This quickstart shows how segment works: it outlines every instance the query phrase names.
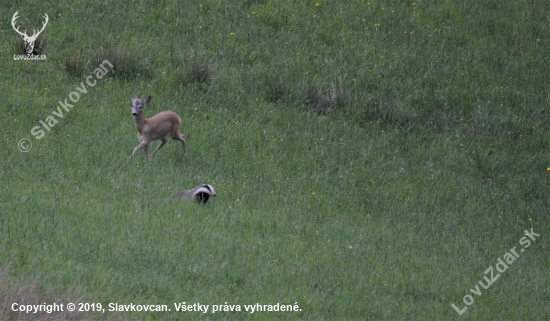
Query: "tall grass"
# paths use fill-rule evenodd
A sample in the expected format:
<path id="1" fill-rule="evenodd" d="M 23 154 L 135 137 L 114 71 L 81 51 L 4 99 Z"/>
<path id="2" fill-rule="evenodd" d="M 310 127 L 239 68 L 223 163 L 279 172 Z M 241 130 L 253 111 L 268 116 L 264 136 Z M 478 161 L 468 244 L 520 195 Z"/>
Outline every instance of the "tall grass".
<path id="1" fill-rule="evenodd" d="M 93 3 L 0 4 L 6 18 L 18 9 L 22 19 L 48 13 L 46 61 L 12 61 L 14 33 L 8 20 L 0 20 L 7 38 L 0 46 L 2 105 L 0 164 L 0 258 L 5 267 L 1 276 L 0 317 L 7 320 L 28 318 L 152 320 L 181 319 L 411 320 L 467 319 L 548 320 L 548 267 L 549 149 L 548 27 L 550 7 L 545 2 L 479 1 L 452 2 L 370 1 L 255 1 L 186 3 L 167 1 L 105 1 Z M 145 112 L 147 118 L 163 110 L 173 110 L 182 117 L 182 131 L 189 143 L 186 155 L 177 144 L 168 144 L 149 162 L 142 156 L 128 158 L 138 140 L 130 109 L 130 92 L 153 97 Z M 167 313 L 120 312 L 27 316 L 12 313 L 12 302 L 80 301 L 103 303 L 166 304 L 173 310 Z M 530 228 L 541 235 L 460 317 L 450 305 L 464 306 L 462 299 L 491 266 L 517 243 Z M 117 66 L 116 71 L 97 81 L 40 140 L 30 132 L 56 110 L 105 58 Z M 230 305 L 297 303 L 301 312 L 223 312 L 211 314 L 175 312 L 173 302 Z M 219 195 L 205 206 L 167 200 L 174 191 L 212 183 Z M 21 138 L 30 138 L 32 149 L 24 154 L 17 146 Z"/>

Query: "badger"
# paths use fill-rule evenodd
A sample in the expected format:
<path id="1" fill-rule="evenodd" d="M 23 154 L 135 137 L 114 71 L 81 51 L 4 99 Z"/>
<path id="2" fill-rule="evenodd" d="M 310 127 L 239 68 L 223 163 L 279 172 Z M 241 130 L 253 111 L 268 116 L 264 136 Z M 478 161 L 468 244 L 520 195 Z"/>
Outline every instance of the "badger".
<path id="1" fill-rule="evenodd" d="M 182 190 L 175 193 L 170 197 L 170 199 L 193 200 L 197 201 L 199 203 L 207 203 L 208 199 L 212 196 L 217 196 L 213 186 L 209 184 L 204 184 L 190 190 Z"/>

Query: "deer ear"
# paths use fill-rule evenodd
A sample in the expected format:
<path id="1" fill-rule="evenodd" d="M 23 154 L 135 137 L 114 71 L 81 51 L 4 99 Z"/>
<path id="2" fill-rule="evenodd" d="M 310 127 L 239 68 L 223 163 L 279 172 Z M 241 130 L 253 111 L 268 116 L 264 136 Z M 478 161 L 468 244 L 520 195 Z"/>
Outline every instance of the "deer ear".
<path id="1" fill-rule="evenodd" d="M 137 97 L 132 91 L 131 95 L 131 99 L 133 100 L 137 99 Z"/>
<path id="2" fill-rule="evenodd" d="M 151 99 L 151 96 L 147 96 L 149 97 L 146 97 L 144 101 L 146 102 L 144 103 L 149 103 Z"/>

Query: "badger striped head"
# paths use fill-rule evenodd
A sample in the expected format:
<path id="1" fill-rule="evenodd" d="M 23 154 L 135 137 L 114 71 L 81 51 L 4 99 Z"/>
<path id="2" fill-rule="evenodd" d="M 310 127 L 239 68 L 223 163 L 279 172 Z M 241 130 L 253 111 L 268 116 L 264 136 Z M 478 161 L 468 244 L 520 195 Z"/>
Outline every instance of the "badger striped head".
<path id="1" fill-rule="evenodd" d="M 207 203 L 208 199 L 212 196 L 217 196 L 213 186 L 208 184 L 204 184 L 190 190 L 182 190 L 175 193 L 169 198 L 173 199 L 190 200 L 194 200 L 200 203 Z"/>
<path id="2" fill-rule="evenodd" d="M 216 196 L 216 193 L 213 186 L 209 184 L 204 184 L 195 188 L 192 193 L 193 197 L 197 202 L 202 203 L 207 203 L 208 200 L 210 196 Z"/>

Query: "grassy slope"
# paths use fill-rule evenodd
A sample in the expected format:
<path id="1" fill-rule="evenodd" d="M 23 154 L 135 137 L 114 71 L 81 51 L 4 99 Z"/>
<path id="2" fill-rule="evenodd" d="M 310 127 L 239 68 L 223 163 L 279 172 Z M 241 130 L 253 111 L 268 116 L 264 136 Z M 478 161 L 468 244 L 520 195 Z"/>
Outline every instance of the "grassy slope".
<path id="1" fill-rule="evenodd" d="M 169 304 L 182 301 L 209 304 L 299 303 L 301 313 L 217 314 L 208 317 L 266 319 L 458 319 L 451 303 L 463 308 L 462 299 L 498 258 L 517 244 L 526 228 L 542 235 L 488 290 L 484 290 L 463 316 L 474 319 L 548 319 L 548 297 L 548 165 L 548 28 L 550 6 L 541 1 L 524 4 L 508 1 L 423 2 L 329 1 L 296 1 L 292 3 L 253 0 L 228 3 L 213 1 L 176 5 L 176 1 L 156 1 L 1 5 L 2 121 L 0 231 L 0 259 L 10 265 L 8 276 L 14 292 L 39 274 L 38 301 L 73 300 L 76 295 L 88 301 Z M 151 162 L 128 158 L 137 141 L 130 108 L 130 92 L 153 96 L 145 115 L 171 108 L 181 114 L 190 152 L 184 158 L 180 145 L 170 141 Z M 43 139 L 35 140 L 29 130 L 50 115 L 91 72 L 95 56 L 127 63 L 118 76 L 100 80 Z M 39 15 L 45 10 L 49 14 L 47 62 L 12 61 L 14 35 L 9 19 L 19 9 L 22 23 L 40 25 Z M 202 183 L 214 183 L 219 196 L 205 207 L 165 201 L 172 192 Z M 211 82 L 193 82 L 187 71 L 210 58 Z M 180 313 L 95 315 L 102 318 L 180 319 Z M 29 153 L 20 153 L 16 142 L 28 136 L 34 145 Z M 330 115 L 320 116 L 314 111 L 331 109 Z"/>

